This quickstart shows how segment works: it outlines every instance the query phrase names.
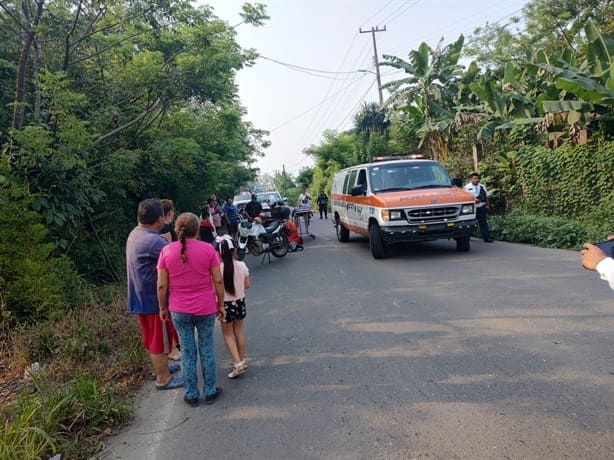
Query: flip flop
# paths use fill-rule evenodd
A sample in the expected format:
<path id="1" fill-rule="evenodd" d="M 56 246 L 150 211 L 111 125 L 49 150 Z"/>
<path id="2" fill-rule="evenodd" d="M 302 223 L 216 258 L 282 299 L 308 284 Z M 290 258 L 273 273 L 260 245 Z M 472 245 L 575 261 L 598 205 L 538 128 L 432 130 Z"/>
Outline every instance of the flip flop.
<path id="1" fill-rule="evenodd" d="M 155 385 L 156 389 L 159 390 L 166 390 L 180 388 L 184 386 L 184 382 L 182 377 L 173 375 L 170 380 L 166 384 L 161 386 L 159 385 Z"/>
<path id="2" fill-rule="evenodd" d="M 178 372 L 181 368 L 180 364 L 175 363 L 168 365 L 168 369 L 170 374 L 174 374 Z"/>
<path id="3" fill-rule="evenodd" d="M 182 365 L 174 363 L 176 364 L 170 364 L 168 367 L 168 369 L 170 374 L 174 374 L 178 372 L 181 368 L 181 366 Z M 155 374 L 151 374 L 150 378 L 153 382 L 154 381 L 156 380 L 156 376 Z"/>

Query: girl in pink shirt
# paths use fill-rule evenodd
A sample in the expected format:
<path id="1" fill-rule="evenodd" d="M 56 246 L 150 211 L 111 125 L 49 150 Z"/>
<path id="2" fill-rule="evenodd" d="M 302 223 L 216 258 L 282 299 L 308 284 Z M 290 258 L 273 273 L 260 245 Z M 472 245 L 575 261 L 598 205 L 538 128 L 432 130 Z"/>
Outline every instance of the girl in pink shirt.
<path id="1" fill-rule="evenodd" d="M 245 357 L 245 341 L 243 331 L 243 321 L 246 316 L 245 295 L 245 289 L 250 288 L 249 270 L 245 263 L 234 259 L 234 244 L 232 239 L 228 234 L 217 238 L 219 252 L 222 260 L 221 269 L 224 286 L 224 315 L 221 324 L 224 342 L 233 361 L 233 370 L 228 374 L 228 378 L 233 379 L 242 374 L 247 368 Z"/>

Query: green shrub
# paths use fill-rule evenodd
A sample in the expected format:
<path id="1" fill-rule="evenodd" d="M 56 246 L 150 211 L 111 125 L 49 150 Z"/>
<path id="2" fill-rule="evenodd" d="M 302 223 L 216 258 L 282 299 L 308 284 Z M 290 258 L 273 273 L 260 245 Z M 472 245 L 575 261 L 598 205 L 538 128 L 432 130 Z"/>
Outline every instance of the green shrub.
<path id="1" fill-rule="evenodd" d="M 565 145 L 553 150 L 543 147 L 532 147 L 524 149 L 519 156 L 520 179 L 524 192 L 523 207 L 536 214 L 577 218 L 582 215 L 592 212 L 605 202 L 613 203 L 614 190 L 614 142 L 610 141 L 600 145 L 590 144 L 579 146 Z M 611 211 L 609 224 L 612 225 L 612 213 Z"/>
<path id="2" fill-rule="evenodd" d="M 12 322 L 32 322 L 61 315 L 66 310 L 67 306 L 82 303 L 86 300 L 86 285 L 76 272 L 72 263 L 67 257 L 56 255 L 54 244 L 49 241 L 47 228 L 43 225 L 41 216 L 29 209 L 29 199 L 15 186 L 11 186 L 5 181 L 0 190 L 0 201 L 3 211 L 0 215 L 0 312 L 2 316 L 0 320 Z"/>
<path id="3" fill-rule="evenodd" d="M 543 247 L 558 248 L 579 248 L 585 241 L 593 241 L 600 238 L 580 220 L 575 220 L 558 217 L 541 216 L 517 209 L 506 215 L 494 215 L 489 218 L 489 226 L 493 237 L 500 240 L 527 243 Z"/>

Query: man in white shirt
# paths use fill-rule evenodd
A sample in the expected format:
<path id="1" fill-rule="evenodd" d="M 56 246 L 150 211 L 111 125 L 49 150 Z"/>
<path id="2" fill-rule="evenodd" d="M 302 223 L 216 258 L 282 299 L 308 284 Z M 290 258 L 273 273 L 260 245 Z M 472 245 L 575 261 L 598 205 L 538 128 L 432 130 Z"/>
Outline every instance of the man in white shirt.
<path id="1" fill-rule="evenodd" d="M 463 189 L 475 197 L 476 215 L 476 220 L 478 221 L 480 232 L 484 241 L 491 244 L 493 241 L 490 236 L 487 220 L 488 214 L 488 210 L 490 206 L 486 188 L 483 184 L 480 183 L 480 176 L 477 172 L 473 172 L 470 177 L 470 182 Z"/>
<path id="2" fill-rule="evenodd" d="M 303 189 L 301 194 L 299 195 L 298 200 L 298 206 L 301 207 L 305 207 L 309 206 L 309 201 L 312 197 L 307 193 L 305 189 Z"/>
<path id="3" fill-rule="evenodd" d="M 614 260 L 612 257 L 608 257 L 601 249 L 594 245 L 586 242 L 583 246 L 585 248 L 581 250 L 582 258 L 582 266 L 587 269 L 598 272 L 601 278 L 609 283 L 610 288 L 614 290 Z M 614 235 L 609 237 L 610 240 L 614 239 Z"/>

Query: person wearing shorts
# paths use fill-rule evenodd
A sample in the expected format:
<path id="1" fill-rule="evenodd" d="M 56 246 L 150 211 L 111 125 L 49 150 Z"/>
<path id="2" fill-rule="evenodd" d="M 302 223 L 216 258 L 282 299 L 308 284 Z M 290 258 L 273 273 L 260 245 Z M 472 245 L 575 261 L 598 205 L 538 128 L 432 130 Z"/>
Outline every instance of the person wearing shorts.
<path id="1" fill-rule="evenodd" d="M 141 329 L 143 345 L 150 357 L 156 378 L 156 388 L 162 390 L 183 387 L 183 378 L 173 374 L 181 368 L 176 364 L 169 367 L 168 362 L 172 338 L 175 333 L 171 321 L 161 321 L 159 314 L 157 295 L 157 275 L 156 266 L 160 252 L 168 241 L 158 233 L 164 224 L 164 215 L 162 203 L 158 200 L 148 199 L 139 203 L 137 214 L 138 225 L 129 234 L 126 245 L 127 281 L 128 288 L 127 313 L 136 314 Z"/>
<path id="2" fill-rule="evenodd" d="M 218 248 L 222 261 L 220 268 L 224 284 L 224 316 L 221 321 L 223 338 L 227 349 L 233 360 L 233 370 L 228 374 L 228 378 L 233 379 L 244 373 L 247 368 L 245 357 L 245 341 L 243 329 L 244 320 L 246 316 L 245 295 L 245 290 L 250 287 L 249 269 L 245 263 L 234 259 L 234 244 L 231 236 L 218 237 Z"/>

